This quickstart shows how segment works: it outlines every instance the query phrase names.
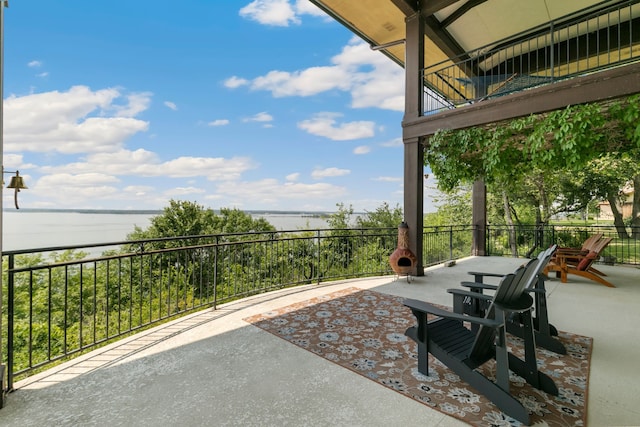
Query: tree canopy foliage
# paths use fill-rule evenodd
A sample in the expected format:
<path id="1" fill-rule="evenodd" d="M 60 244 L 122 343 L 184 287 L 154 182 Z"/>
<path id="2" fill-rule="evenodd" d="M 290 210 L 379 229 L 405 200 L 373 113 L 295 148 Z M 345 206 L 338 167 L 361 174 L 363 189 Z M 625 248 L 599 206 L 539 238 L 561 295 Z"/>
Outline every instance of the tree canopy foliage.
<path id="1" fill-rule="evenodd" d="M 438 178 L 439 188 L 445 191 L 453 190 L 462 183 L 469 183 L 477 179 L 483 179 L 487 182 L 509 182 L 512 178 L 537 169 L 549 171 L 560 169 L 580 170 L 589 162 L 605 153 L 622 153 L 640 150 L 640 96 L 634 96 L 623 101 L 616 102 L 605 107 L 598 104 L 583 104 L 571 106 L 545 114 L 533 115 L 483 128 L 479 127 L 456 130 L 440 130 L 430 139 L 425 151 L 425 162 Z"/>
<path id="2" fill-rule="evenodd" d="M 481 178 L 490 190 L 498 194 L 510 205 L 524 202 L 536 208 L 543 206 L 538 221 L 545 221 L 558 211 L 568 212 L 582 208 L 595 198 L 614 201 L 624 183 L 640 182 L 640 169 L 634 161 L 640 154 L 640 94 L 628 98 L 603 103 L 572 105 L 564 109 L 498 123 L 488 127 L 479 127 L 456 130 L 441 130 L 431 137 L 425 149 L 425 163 L 437 177 L 439 189 L 447 193 Z M 640 205 L 634 211 L 632 222 L 640 226 Z"/>
<path id="3" fill-rule="evenodd" d="M 138 240 L 184 236 L 198 236 L 229 233 L 262 232 L 271 232 L 276 231 L 275 227 L 263 218 L 253 219 L 251 215 L 238 209 L 220 208 L 218 215 L 212 208 L 207 208 L 195 202 L 189 201 L 170 200 L 169 205 L 163 209 L 162 213 L 152 218 L 150 226 L 144 230 L 136 225 L 133 232 L 128 235 L 128 240 Z"/>
<path id="4" fill-rule="evenodd" d="M 396 227 L 404 220 L 404 216 L 402 208 L 398 205 L 392 208 L 390 206 L 387 202 L 385 202 L 372 212 L 366 212 L 366 214 L 357 218 L 356 222 L 358 227 L 363 228 L 373 228 Z"/>

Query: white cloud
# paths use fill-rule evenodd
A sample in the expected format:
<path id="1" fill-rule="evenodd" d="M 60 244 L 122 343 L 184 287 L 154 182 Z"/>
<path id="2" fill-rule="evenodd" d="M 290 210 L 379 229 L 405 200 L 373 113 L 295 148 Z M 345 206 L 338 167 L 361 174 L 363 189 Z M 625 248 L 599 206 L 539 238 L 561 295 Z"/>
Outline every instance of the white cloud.
<path id="1" fill-rule="evenodd" d="M 300 173 L 293 173 L 288 175 L 284 178 L 288 181 L 293 182 L 298 181 L 300 177 Z"/>
<path id="2" fill-rule="evenodd" d="M 282 26 L 289 26 L 289 24 L 300 24 L 301 20 L 297 17 L 293 7 L 288 0 L 255 0 L 243 8 L 239 12 L 240 16 L 258 22 L 263 25 Z"/>
<path id="3" fill-rule="evenodd" d="M 77 174 L 87 173 L 98 168 L 104 173 L 114 175 L 143 175 L 136 170 L 144 165 L 158 165 L 161 163 L 155 153 L 142 149 L 138 149 L 133 151 L 122 149 L 118 151 L 109 153 L 97 153 L 88 155 L 81 161 L 55 166 L 46 166 L 41 168 L 42 172 L 48 174 L 58 174 L 62 173 Z"/>
<path id="4" fill-rule="evenodd" d="M 248 118 L 243 119 L 244 122 L 269 122 L 273 121 L 273 117 L 269 114 L 266 112 L 260 112 L 253 116 Z"/>
<path id="5" fill-rule="evenodd" d="M 321 179 L 325 178 L 332 177 L 344 176 L 350 174 L 350 170 L 331 167 L 332 168 L 318 169 L 314 170 L 311 175 L 313 179 Z"/>
<path id="6" fill-rule="evenodd" d="M 231 201 L 230 206 L 237 206 L 242 205 L 242 200 L 251 200 L 253 205 L 258 206 L 281 206 L 282 200 L 298 200 L 302 201 L 313 200 L 327 200 L 331 201 L 338 200 L 347 193 L 346 188 L 325 183 L 319 183 L 309 184 L 294 182 L 287 182 L 283 184 L 274 179 L 263 179 L 263 180 L 247 182 L 234 182 L 233 185 L 219 185 L 216 191 L 218 197 L 223 196 L 227 198 Z"/>
<path id="7" fill-rule="evenodd" d="M 177 111 L 178 109 L 176 104 L 172 102 L 168 101 L 165 101 L 163 104 L 170 109 L 174 111 Z"/>
<path id="8" fill-rule="evenodd" d="M 142 197 L 156 190 L 155 189 L 155 188 L 151 186 L 139 185 L 131 185 L 123 188 L 122 191 L 126 193 L 130 193 L 136 197 Z"/>
<path id="9" fill-rule="evenodd" d="M 402 178 L 400 177 L 381 176 L 373 179 L 374 181 L 383 182 L 391 182 L 393 183 L 398 182 L 402 182 Z"/>
<path id="10" fill-rule="evenodd" d="M 323 11 L 314 4 L 307 0 L 296 0 L 294 8 L 298 14 L 306 14 L 319 17 L 325 17 L 328 21 L 332 21 L 330 17 Z"/>
<path id="11" fill-rule="evenodd" d="M 46 175 L 41 178 L 38 182 L 38 186 L 44 186 L 57 187 L 61 189 L 68 185 L 72 185 L 77 188 L 80 187 L 93 187 L 97 185 L 111 184 L 119 182 L 119 179 L 113 176 L 102 173 L 89 172 L 91 173 L 71 174 L 65 173 Z"/>
<path id="12" fill-rule="evenodd" d="M 205 190 L 199 188 L 191 187 L 178 187 L 171 189 L 164 192 L 165 195 L 171 197 L 182 196 L 192 194 L 200 194 L 205 193 Z"/>
<path id="13" fill-rule="evenodd" d="M 404 70 L 381 53 L 370 50 L 369 45 L 354 36 L 339 54 L 331 58 L 332 65 L 318 66 L 296 71 L 273 70 L 250 81 L 234 76 L 227 80 L 249 85 L 252 90 L 262 90 L 271 92 L 274 97 L 299 96 L 310 96 L 333 90 L 349 92 L 352 98 L 351 107 L 356 108 L 378 108 L 396 111 L 404 111 Z M 225 85 L 231 88 L 239 87 L 239 83 Z"/>
<path id="14" fill-rule="evenodd" d="M 216 127 L 219 126 L 224 126 L 229 124 L 231 122 L 227 119 L 217 119 L 208 123 L 208 126 Z"/>
<path id="15" fill-rule="evenodd" d="M 355 83 L 351 89 L 352 101 L 352 107 L 357 108 L 375 107 L 397 111 L 404 111 L 404 72 L 403 68 L 391 61 L 380 52 L 372 51 L 369 46 L 358 38 L 354 37 L 339 55 L 335 56 L 332 60 L 338 66 L 353 70 L 355 74 L 354 79 Z"/>
<path id="16" fill-rule="evenodd" d="M 40 178 L 34 185 L 30 185 L 29 193 L 34 195 L 51 199 L 58 199 L 60 205 L 81 205 L 89 200 L 105 198 L 117 193 L 118 189 L 115 185 L 120 181 L 115 177 L 100 173 L 94 173 L 72 174 L 63 173 L 57 174 L 46 175 Z"/>
<path id="17" fill-rule="evenodd" d="M 117 187 L 121 182 L 118 178 L 100 173 L 88 173 L 72 174 L 62 173 L 46 175 L 42 177 L 24 193 L 25 201 L 29 207 L 54 207 L 107 209 L 123 203 L 134 208 L 160 208 L 166 205 L 170 197 L 162 195 L 155 187 L 140 185 L 130 185 L 123 188 Z"/>
<path id="18" fill-rule="evenodd" d="M 392 140 L 381 143 L 380 145 L 384 147 L 401 147 L 404 145 L 401 137 L 400 137 L 392 139 Z"/>
<path id="19" fill-rule="evenodd" d="M 298 0 L 291 2 L 288 0 L 255 0 L 240 10 L 239 14 L 244 17 L 264 25 L 279 26 L 288 26 L 291 24 L 301 24 L 300 16 L 305 14 L 317 17 L 323 17 L 329 22 L 334 22 L 326 13 L 308 0 Z"/>
<path id="20" fill-rule="evenodd" d="M 367 154 L 371 151 L 371 148 L 368 146 L 357 146 L 353 151 L 353 153 L 358 155 Z"/>
<path id="21" fill-rule="evenodd" d="M 245 172 L 256 167 L 251 159 L 242 157 L 224 158 L 202 157 L 193 157 L 185 156 L 162 162 L 155 153 L 142 149 L 132 151 L 123 149 L 117 152 L 107 153 L 99 153 L 88 155 L 83 162 L 77 162 L 59 166 L 51 166 L 40 168 L 45 173 L 56 173 L 81 174 L 96 170 L 100 170 L 106 174 L 131 176 L 180 178 L 201 176 L 213 181 L 218 180 L 223 181 L 236 180 Z"/>
<path id="22" fill-rule="evenodd" d="M 17 97 L 13 95 L 6 99 L 4 104 L 5 110 L 4 147 L 6 152 L 56 152 L 68 154 L 75 153 L 109 152 L 118 150 L 134 134 L 148 130 L 148 122 L 136 119 L 132 116 L 147 108 L 150 98 L 149 94 L 131 94 L 123 97 L 117 89 L 106 89 L 94 91 L 85 86 L 75 86 L 64 92 L 54 91 Z"/>
<path id="23" fill-rule="evenodd" d="M 7 153 L 3 155 L 3 160 L 5 169 L 27 169 L 34 168 L 36 165 L 29 163 L 24 163 L 23 154 L 13 154 Z"/>
<path id="24" fill-rule="evenodd" d="M 335 141 L 351 140 L 375 136 L 375 123 L 368 121 L 357 121 L 338 124 L 336 119 L 342 115 L 336 113 L 319 113 L 312 118 L 298 123 L 299 128 L 311 134 L 328 138 Z"/>
<path id="25" fill-rule="evenodd" d="M 114 105 L 113 108 L 115 110 L 118 117 L 134 117 L 138 114 L 148 109 L 151 102 L 151 93 L 147 92 L 141 93 L 133 93 L 126 96 L 127 103 L 123 105 Z"/>
<path id="26" fill-rule="evenodd" d="M 175 159 L 165 162 L 158 166 L 152 165 L 143 165 L 138 169 L 146 176 L 161 176 L 165 175 L 171 177 L 185 177 L 204 176 L 213 181 L 229 181 L 239 179 L 243 173 L 256 167 L 250 158 L 234 157 L 229 159 L 223 158 L 189 157 L 180 157 Z"/>
<path id="27" fill-rule="evenodd" d="M 224 86 L 228 88 L 232 89 L 247 85 L 249 84 L 249 81 L 243 78 L 240 78 L 236 76 L 233 76 L 224 81 Z"/>
<path id="28" fill-rule="evenodd" d="M 352 77 L 348 70 L 338 67 L 313 67 L 305 70 L 293 72 L 276 71 L 272 71 L 264 76 L 256 78 L 251 84 L 251 89 L 256 90 L 266 90 L 271 92 L 274 97 L 299 96 L 311 96 L 319 93 L 337 89 L 348 91 L 352 85 L 351 80 Z"/>
<path id="29" fill-rule="evenodd" d="M 33 60 L 29 62 L 28 61 L 27 66 L 30 68 L 40 68 L 43 66 L 43 62 L 38 60 Z M 45 78 L 49 76 L 49 72 L 47 71 L 42 71 L 44 72 L 37 73 L 35 76 L 39 78 Z"/>

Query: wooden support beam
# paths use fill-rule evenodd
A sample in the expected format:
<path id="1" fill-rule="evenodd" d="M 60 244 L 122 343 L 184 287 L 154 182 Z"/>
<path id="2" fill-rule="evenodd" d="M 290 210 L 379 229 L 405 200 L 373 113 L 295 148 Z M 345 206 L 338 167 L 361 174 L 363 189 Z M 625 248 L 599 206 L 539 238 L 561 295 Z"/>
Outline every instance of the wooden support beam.
<path id="1" fill-rule="evenodd" d="M 449 6 L 458 2 L 460 0 L 430 0 L 422 3 L 421 9 L 421 13 L 426 17 L 432 15 L 437 12 Z"/>
<path id="2" fill-rule="evenodd" d="M 412 15 L 418 11 L 418 0 L 391 0 L 392 3 L 401 11 L 407 16 Z"/>
<path id="3" fill-rule="evenodd" d="M 485 184 L 483 180 L 478 180 L 473 183 L 472 192 L 472 222 L 474 229 L 472 247 L 472 254 L 478 256 L 486 256 L 486 235 L 487 221 L 486 198 L 487 194 Z"/>
<path id="4" fill-rule="evenodd" d="M 412 275 L 419 276 L 424 275 L 423 261 L 423 222 L 424 166 L 423 161 L 424 147 L 419 137 L 411 139 L 403 139 L 404 145 L 404 218 L 409 228 L 409 248 L 417 258 L 417 263 Z M 424 66 L 424 21 L 418 12 L 406 19 L 406 42 L 405 47 L 406 51 L 405 86 L 405 120 L 417 119 L 422 115 L 424 98 L 422 94 L 422 70 Z"/>
<path id="5" fill-rule="evenodd" d="M 426 116 L 414 117 L 405 116 L 403 123 L 403 139 L 409 139 L 429 136 L 441 129 L 453 130 L 484 125 L 501 121 L 559 109 L 572 105 L 604 101 L 640 93 L 640 62 L 567 80 L 462 107 Z"/>

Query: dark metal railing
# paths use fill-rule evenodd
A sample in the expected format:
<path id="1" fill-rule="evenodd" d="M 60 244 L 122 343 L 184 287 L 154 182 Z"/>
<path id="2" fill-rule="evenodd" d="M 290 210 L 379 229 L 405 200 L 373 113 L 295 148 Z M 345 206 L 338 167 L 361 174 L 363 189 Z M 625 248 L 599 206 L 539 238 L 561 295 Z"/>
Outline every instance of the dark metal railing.
<path id="1" fill-rule="evenodd" d="M 77 355 L 140 330 L 199 309 L 211 307 L 251 295 L 292 286 L 335 280 L 393 274 L 389 264 L 389 256 L 397 246 L 397 228 L 371 229 L 325 229 L 194 236 L 4 252 L 5 314 L 3 336 L 6 347 L 3 352 L 8 375 L 8 390 L 12 388 L 15 378 L 29 375 L 54 363 Z M 566 226 L 520 227 L 491 226 L 487 229 L 486 254 L 502 256 L 534 256 L 552 243 L 568 246 L 579 246 L 591 233 L 600 232 L 616 238 L 616 230 L 611 227 Z M 470 255 L 475 228 L 470 226 L 443 226 L 424 228 L 422 262 L 425 267 Z M 640 264 L 640 240 L 617 237 L 604 252 L 618 263 Z"/>
<path id="2" fill-rule="evenodd" d="M 612 226 L 588 225 L 547 225 L 540 227 L 528 225 L 512 227 L 503 226 L 487 226 L 486 254 L 494 256 L 507 256 L 530 257 L 553 244 L 566 247 L 581 247 L 582 243 L 590 236 L 597 233 L 601 233 L 606 237 L 614 238 L 611 242 L 602 252 L 600 262 L 634 265 L 640 265 L 640 240 L 632 237 L 640 234 L 640 227 L 626 227 L 621 231 Z"/>
<path id="3" fill-rule="evenodd" d="M 638 0 L 627 0 L 609 6 L 604 2 L 536 28 L 512 38 L 468 52 L 456 58 L 439 63 L 424 69 L 423 76 L 426 85 L 425 98 L 425 115 L 548 84 L 568 78 L 640 60 L 640 5 Z"/>
<path id="4" fill-rule="evenodd" d="M 132 333 L 189 312 L 275 289 L 334 280 L 392 274 L 388 258 L 397 246 L 397 228 L 377 229 L 326 229 L 195 236 L 25 250 L 5 252 L 6 312 L 6 359 L 9 390 L 16 377 L 26 376 L 53 363 L 79 354 Z M 439 227 L 425 232 L 423 265 L 431 265 L 456 257 L 469 255 L 470 227 Z"/>

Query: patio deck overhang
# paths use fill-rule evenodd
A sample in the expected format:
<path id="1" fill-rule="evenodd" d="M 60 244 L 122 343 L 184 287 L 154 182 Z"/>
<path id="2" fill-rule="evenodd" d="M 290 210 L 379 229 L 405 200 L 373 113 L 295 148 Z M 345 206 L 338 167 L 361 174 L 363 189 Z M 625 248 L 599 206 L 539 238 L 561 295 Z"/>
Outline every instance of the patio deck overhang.
<path id="1" fill-rule="evenodd" d="M 454 419 L 249 324 L 241 319 L 352 286 L 451 306 L 451 296 L 445 290 L 469 279 L 468 270 L 512 272 L 523 259 L 494 257 L 488 258 L 473 257 L 461 260 L 453 267 L 438 266 L 426 269 L 424 277 L 415 278 L 412 283 L 390 276 L 305 286 L 268 293 L 230 303 L 215 310 L 205 310 L 125 339 L 17 383 L 1 416 L 3 426 L 69 425 L 262 425 L 428 425 L 466 425 Z M 636 268 L 601 266 L 618 287 L 611 289 L 578 277 L 565 284 L 555 280 L 547 281 L 550 320 L 560 329 L 594 338 L 587 407 L 589 425 L 633 425 L 640 417 L 635 398 L 640 376 L 636 368 L 640 345 L 636 337 L 640 314 L 636 309 L 640 299 Z"/>

